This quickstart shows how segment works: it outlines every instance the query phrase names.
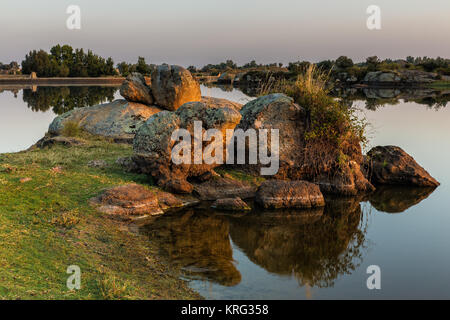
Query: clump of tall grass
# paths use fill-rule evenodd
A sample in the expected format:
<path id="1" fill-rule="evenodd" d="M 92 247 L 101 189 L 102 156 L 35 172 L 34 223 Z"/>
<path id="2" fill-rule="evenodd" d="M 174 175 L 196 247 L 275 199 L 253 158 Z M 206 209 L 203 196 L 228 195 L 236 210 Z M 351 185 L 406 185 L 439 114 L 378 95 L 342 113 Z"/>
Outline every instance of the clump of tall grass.
<path id="1" fill-rule="evenodd" d="M 329 73 L 325 72 L 311 64 L 299 75 L 295 81 L 282 81 L 266 83 L 263 87 L 265 94 L 273 92 L 284 93 L 293 98 L 295 102 L 304 109 L 305 115 L 302 120 L 305 127 L 304 139 L 305 151 L 305 163 L 309 165 L 312 171 L 321 172 L 332 167 L 341 166 L 351 159 L 361 161 L 361 145 L 367 142 L 365 131 L 367 125 L 366 121 L 358 116 L 357 110 L 341 101 L 329 95 L 332 88 Z"/>
<path id="2" fill-rule="evenodd" d="M 68 137 L 78 137 L 81 135 L 82 131 L 78 123 L 74 121 L 68 121 L 64 123 L 62 130 L 62 135 Z"/>

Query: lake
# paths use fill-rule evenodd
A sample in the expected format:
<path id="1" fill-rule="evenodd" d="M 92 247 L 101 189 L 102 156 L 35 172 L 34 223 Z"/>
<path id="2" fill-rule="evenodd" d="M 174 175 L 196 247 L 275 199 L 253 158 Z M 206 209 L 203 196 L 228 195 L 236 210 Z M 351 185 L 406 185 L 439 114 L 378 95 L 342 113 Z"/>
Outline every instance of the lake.
<path id="1" fill-rule="evenodd" d="M 246 215 L 229 215 L 211 211 L 205 206 L 157 217 L 141 231 L 160 243 L 161 254 L 173 264 L 181 268 L 191 287 L 208 299 L 415 299 L 450 298 L 450 167 L 447 162 L 450 158 L 450 111 L 446 94 L 414 97 L 386 90 L 382 92 L 353 93 L 346 95 L 348 103 L 358 106 L 370 123 L 370 147 L 378 145 L 398 145 L 411 155 L 434 177 L 442 184 L 435 190 L 411 188 L 380 188 L 372 195 L 353 198 L 328 198 L 326 208 L 317 210 L 266 212 L 254 211 Z M 43 136 L 54 117 L 70 109 L 110 101 L 119 97 L 117 88 L 85 87 L 51 88 L 39 87 L 26 89 L 0 88 L 0 153 L 21 151 L 29 147 Z M 202 94 L 244 103 L 251 100 L 250 96 L 235 88 L 202 86 Z M 381 270 L 381 290 L 369 290 L 366 285 L 367 267 L 377 265 Z"/>

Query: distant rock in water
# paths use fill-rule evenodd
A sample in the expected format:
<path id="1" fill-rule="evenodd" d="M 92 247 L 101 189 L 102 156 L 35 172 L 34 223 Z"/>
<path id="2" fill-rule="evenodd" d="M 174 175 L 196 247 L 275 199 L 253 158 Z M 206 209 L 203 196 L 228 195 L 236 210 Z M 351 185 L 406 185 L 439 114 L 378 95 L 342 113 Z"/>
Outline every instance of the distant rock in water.
<path id="1" fill-rule="evenodd" d="M 398 71 L 392 71 L 386 72 L 384 71 L 368 72 L 364 78 L 363 83 L 372 84 L 386 84 L 390 85 L 403 84 L 408 85 L 412 84 L 425 83 L 430 83 L 437 80 L 437 74 L 418 70 L 402 70 Z"/>
<path id="2" fill-rule="evenodd" d="M 236 76 L 234 74 L 227 72 L 223 72 L 219 77 L 217 81 L 218 83 L 231 84 L 233 83 Z"/>
<path id="3" fill-rule="evenodd" d="M 175 111 L 184 104 L 190 102 L 197 102 L 201 100 L 201 92 L 199 83 L 194 78 L 189 71 L 180 66 L 172 65 L 160 65 L 151 73 L 151 91 L 155 100 L 155 104 L 163 108 L 171 111 Z"/>
<path id="4" fill-rule="evenodd" d="M 139 73 L 131 73 L 123 83 L 120 89 L 120 93 L 127 101 L 145 104 L 148 105 L 154 105 L 154 99 L 152 95 L 150 87 L 147 85 L 149 84 L 144 77 L 144 76 Z"/>
<path id="5" fill-rule="evenodd" d="M 133 140 L 135 133 L 145 122 L 149 118 L 153 115 L 161 111 L 158 107 L 145 105 L 137 103 L 129 102 L 125 100 L 117 100 L 111 103 L 76 109 L 72 110 L 59 116 L 53 120 L 49 127 L 49 133 L 55 135 L 61 135 L 65 124 L 70 123 L 74 123 L 83 130 L 91 134 L 111 138 L 118 141 L 129 142 Z"/>
<path id="6" fill-rule="evenodd" d="M 368 175 L 373 183 L 379 184 L 402 185 L 406 185 L 422 187 L 436 187 L 440 185 L 438 182 L 408 154 L 402 149 L 396 146 L 377 146 L 369 151 L 367 155 L 367 162 L 366 166 L 368 170 Z"/>

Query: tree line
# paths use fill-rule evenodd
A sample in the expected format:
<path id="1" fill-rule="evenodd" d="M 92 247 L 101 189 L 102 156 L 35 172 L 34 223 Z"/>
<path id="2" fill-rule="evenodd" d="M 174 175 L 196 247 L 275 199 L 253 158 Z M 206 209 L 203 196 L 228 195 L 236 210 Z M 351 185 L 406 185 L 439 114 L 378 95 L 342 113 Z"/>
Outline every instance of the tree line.
<path id="1" fill-rule="evenodd" d="M 36 73 L 38 77 L 95 77 L 116 75 L 113 59 L 110 57 L 106 59 L 94 53 L 90 50 L 86 52 L 82 49 L 74 49 L 69 45 L 58 45 L 51 47 L 50 54 L 43 50 L 36 50 L 30 51 L 22 62 L 22 73 L 27 74 Z"/>
<path id="2" fill-rule="evenodd" d="M 382 60 L 375 56 L 368 57 L 365 61 L 356 63 L 350 58 L 346 56 L 341 56 L 334 60 L 325 60 L 315 63 L 307 61 L 302 61 L 290 62 L 285 66 L 281 63 L 259 64 L 254 60 L 241 66 L 230 60 L 217 64 L 208 64 L 200 68 L 193 66 L 189 66 L 189 70 L 194 73 L 200 72 L 214 75 L 233 70 L 278 70 L 283 69 L 293 74 L 298 74 L 304 72 L 311 64 L 315 64 L 324 71 L 330 71 L 331 73 L 346 72 L 352 75 L 359 76 L 368 72 L 375 71 L 388 71 L 404 69 L 418 70 L 437 73 L 441 75 L 450 75 L 450 59 L 447 59 L 439 57 L 435 58 L 426 57 L 415 57 L 409 56 L 405 59 L 396 59 L 398 60 L 386 59 Z"/>

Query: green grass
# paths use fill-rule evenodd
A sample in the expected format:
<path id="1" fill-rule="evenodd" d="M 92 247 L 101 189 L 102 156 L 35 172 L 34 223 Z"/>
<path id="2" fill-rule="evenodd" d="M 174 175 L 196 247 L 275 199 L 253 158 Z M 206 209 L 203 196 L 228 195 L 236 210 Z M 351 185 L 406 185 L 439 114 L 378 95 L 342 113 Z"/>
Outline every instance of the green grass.
<path id="1" fill-rule="evenodd" d="M 178 272 L 157 257 L 158 248 L 148 238 L 130 231 L 127 224 L 109 219 L 98 213 L 88 205 L 88 200 L 97 195 L 105 188 L 132 182 L 147 184 L 146 176 L 124 173 L 115 161 L 118 157 L 131 155 L 132 151 L 129 145 L 115 144 L 99 139 L 89 139 L 86 145 L 68 148 L 59 145 L 47 149 L 0 155 L 0 299 L 187 299 L 200 297 L 186 286 L 185 282 L 178 279 Z M 81 269 L 81 290 L 71 291 L 66 287 L 67 277 L 66 270 L 69 265 L 78 265 Z M 103 169 L 87 167 L 88 161 L 102 159 L 111 165 Z M 29 182 L 20 183 L 22 178 L 31 178 Z M 51 169 L 61 166 L 62 172 Z"/>
<path id="2" fill-rule="evenodd" d="M 439 89 L 446 88 L 450 88 L 450 81 L 436 81 L 429 84 L 428 87 L 433 88 Z"/>

